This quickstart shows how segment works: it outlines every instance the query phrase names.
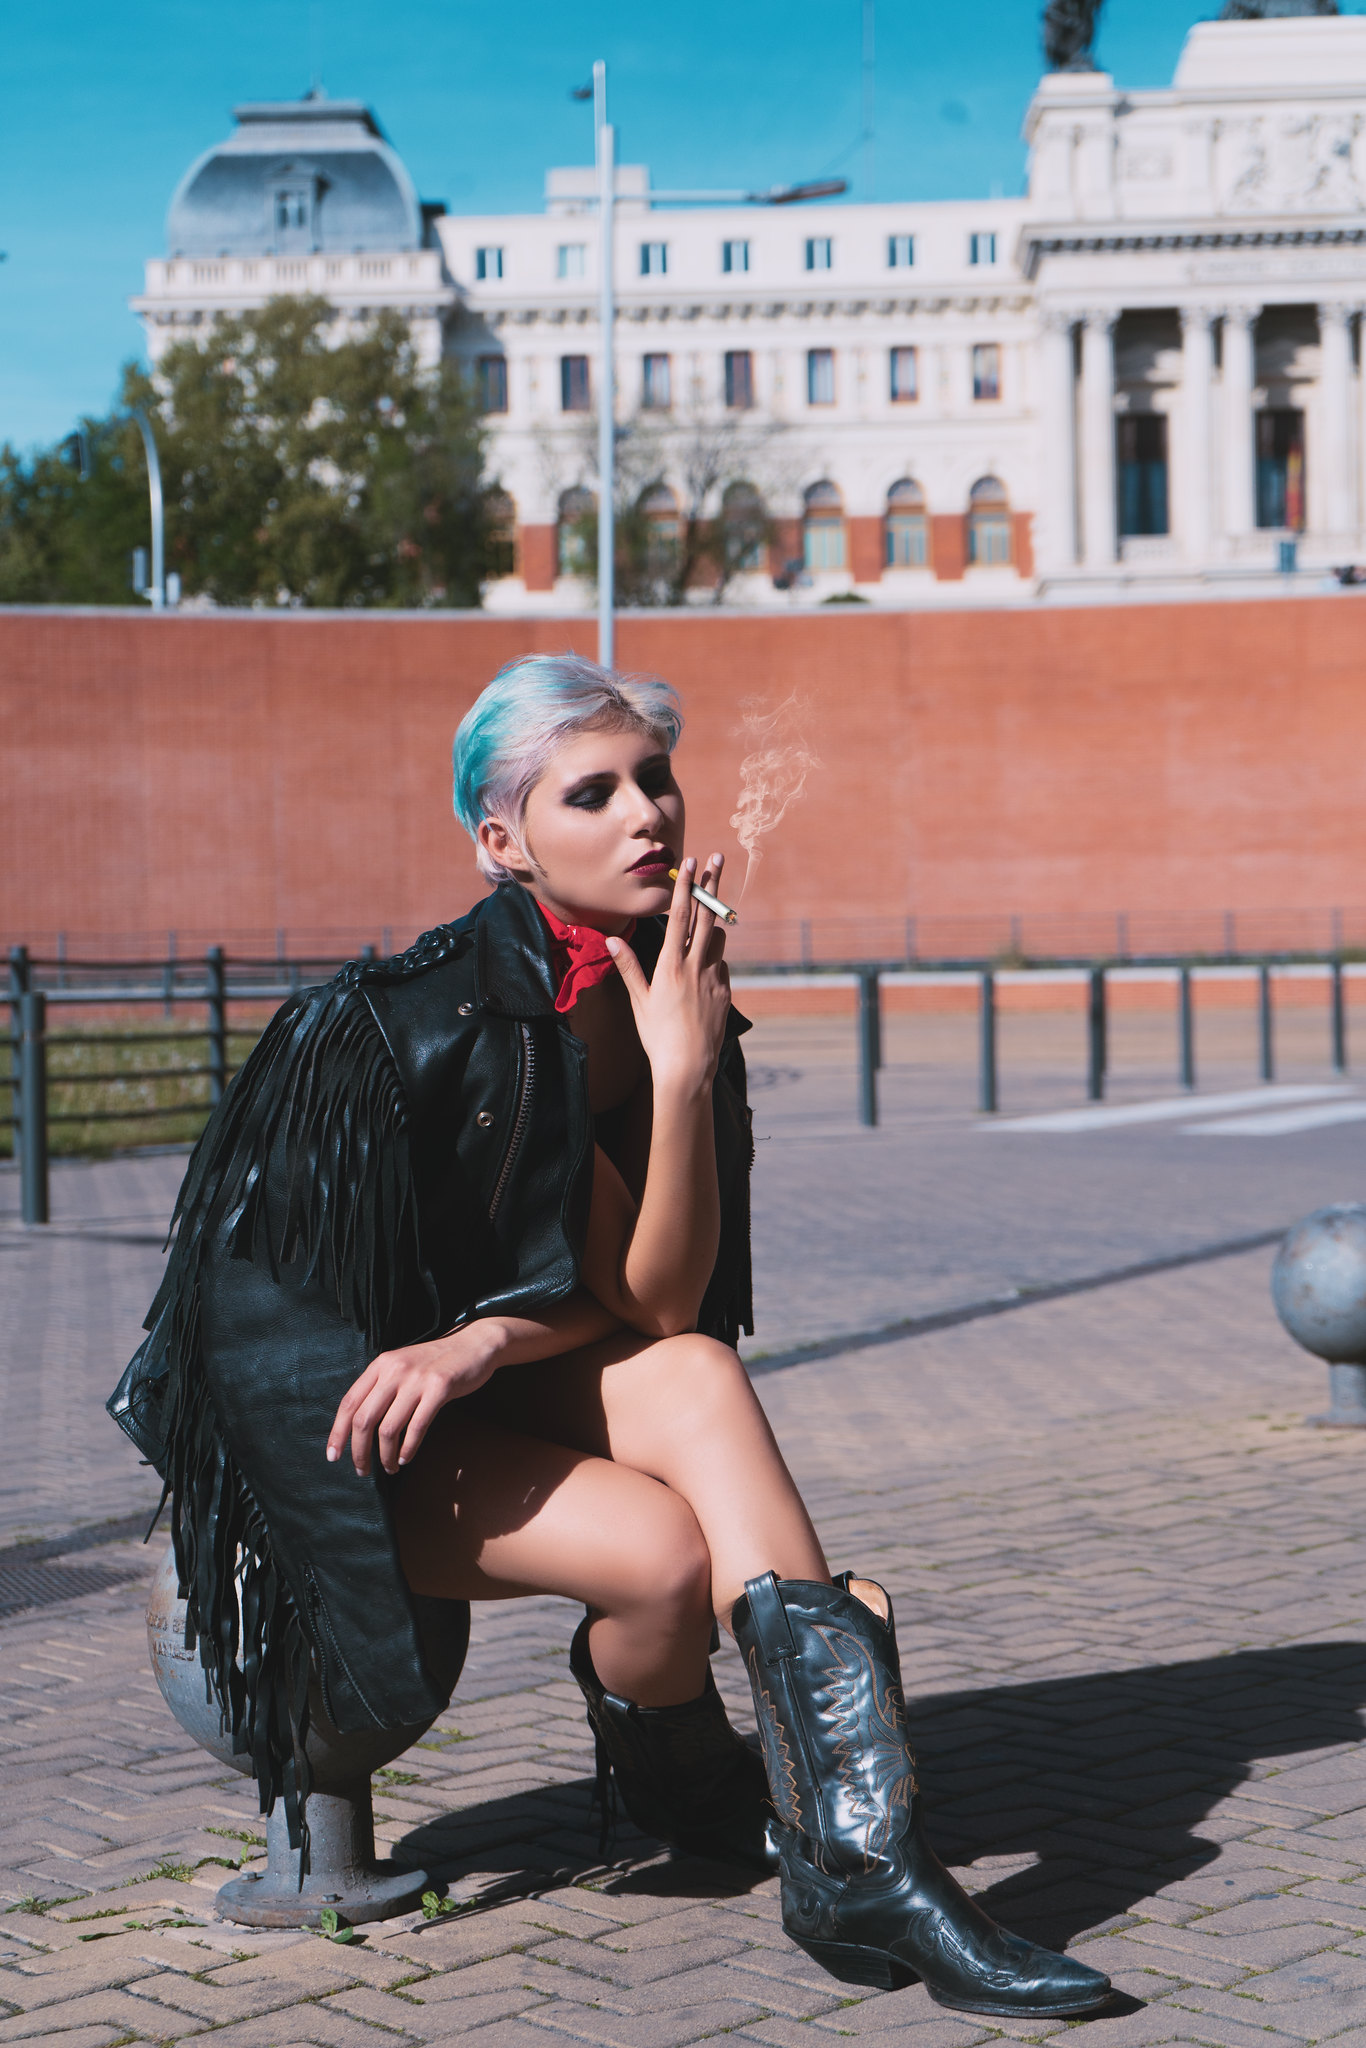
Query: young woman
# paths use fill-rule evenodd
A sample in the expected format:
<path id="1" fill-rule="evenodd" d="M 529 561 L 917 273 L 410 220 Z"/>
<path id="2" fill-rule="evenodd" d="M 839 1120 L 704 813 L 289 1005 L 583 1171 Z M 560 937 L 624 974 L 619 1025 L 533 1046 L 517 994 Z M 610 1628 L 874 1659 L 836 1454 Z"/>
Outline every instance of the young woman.
<path id="1" fill-rule="evenodd" d="M 838 1978 L 888 1986 L 921 1977 L 939 2002 L 981 2013 L 1077 2014 L 1105 2002 L 1107 1978 L 999 1930 L 946 1873 L 922 1837 L 888 1596 L 870 1580 L 835 1579 L 734 1348 L 749 1320 L 748 1131 L 740 1018 L 730 1003 L 722 930 L 692 899 L 684 801 L 670 761 L 681 723 L 671 689 L 566 656 L 514 662 L 487 687 L 455 737 L 455 805 L 494 893 L 391 963 L 354 967 L 280 1012 L 200 1142 L 182 1196 L 176 1249 L 144 1345 L 110 1406 L 162 1469 L 174 1497 L 177 1551 L 204 1660 L 263 1787 L 297 1813 L 308 1791 L 303 1746 L 310 1669 L 336 1726 L 415 1726 L 444 1706 L 459 1670 L 471 1601 L 555 1592 L 586 1606 L 570 1655 L 607 1773 L 641 1828 L 680 1849 L 781 1870 L 784 1927 Z M 764 1767 L 729 1725 L 708 1667 L 716 1626 L 734 1631 L 752 1680 Z M 722 856 L 713 853 L 699 878 L 718 886 Z"/>

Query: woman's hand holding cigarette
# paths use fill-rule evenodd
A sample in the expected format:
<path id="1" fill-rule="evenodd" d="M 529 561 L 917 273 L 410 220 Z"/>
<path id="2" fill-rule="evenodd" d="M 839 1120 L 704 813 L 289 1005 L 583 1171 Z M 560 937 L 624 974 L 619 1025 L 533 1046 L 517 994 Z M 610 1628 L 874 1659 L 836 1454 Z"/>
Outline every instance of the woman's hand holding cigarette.
<path id="1" fill-rule="evenodd" d="M 715 912 L 692 900 L 698 865 L 691 857 L 681 864 L 674 887 L 666 932 L 652 980 L 648 982 L 633 951 L 624 941 L 609 937 L 607 941 L 631 1001 L 637 1030 L 651 1069 L 657 1103 L 661 1089 L 677 1086 L 688 1092 L 709 1088 L 720 1054 L 730 1002 L 729 978 L 724 959 L 724 933 L 718 929 Z M 719 882 L 724 857 L 716 853 L 709 861 L 700 879 L 710 893 Z"/>

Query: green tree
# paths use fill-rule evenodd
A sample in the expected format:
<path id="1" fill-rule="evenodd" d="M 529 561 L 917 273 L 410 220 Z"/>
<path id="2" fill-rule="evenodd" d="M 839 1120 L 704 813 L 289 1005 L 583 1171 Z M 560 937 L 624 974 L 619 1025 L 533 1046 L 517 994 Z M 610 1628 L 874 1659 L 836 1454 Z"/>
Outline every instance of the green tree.
<path id="1" fill-rule="evenodd" d="M 402 317 L 386 313 L 338 343 L 331 338 L 335 314 L 322 299 L 281 297 L 254 314 L 217 321 L 204 339 L 173 344 L 152 374 L 132 365 L 124 373 L 122 404 L 146 408 L 157 435 L 166 499 L 167 567 L 180 573 L 184 592 L 227 605 L 392 606 L 477 605 L 494 546 L 488 488 L 483 479 L 483 429 L 468 382 L 454 363 L 424 373 Z M 89 425 L 94 460 L 92 480 L 82 486 L 57 449 L 24 463 L 8 448 L 0 456 L 0 598 L 12 601 L 114 601 L 127 596 L 127 550 L 147 540 L 146 479 L 136 429 L 119 415 Z"/>

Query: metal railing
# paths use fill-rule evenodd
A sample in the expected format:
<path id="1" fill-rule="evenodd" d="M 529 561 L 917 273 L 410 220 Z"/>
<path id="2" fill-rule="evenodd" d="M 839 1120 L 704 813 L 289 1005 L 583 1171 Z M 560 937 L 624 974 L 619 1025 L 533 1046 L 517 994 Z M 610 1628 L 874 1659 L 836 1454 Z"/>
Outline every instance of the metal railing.
<path id="1" fill-rule="evenodd" d="M 280 1003 L 309 983 L 325 979 L 342 963 L 334 956 L 273 960 L 229 959 L 221 946 L 210 947 L 202 958 L 107 962 L 33 958 L 23 946 L 10 949 L 9 974 L 11 1113 L 0 1121 L 16 1133 L 23 1222 L 41 1224 L 49 1217 L 49 1138 L 53 1127 L 207 1115 L 221 1099 L 231 1077 L 229 1008 Z M 938 969 L 908 969 L 903 960 L 831 963 L 832 973 L 855 979 L 859 1121 L 870 1128 L 879 1122 L 878 1074 L 883 1064 L 882 1002 L 884 977 L 893 974 L 904 984 Z M 204 1024 L 171 1031 L 51 1032 L 48 1008 L 87 1006 L 161 1005 L 167 1017 L 186 1005 L 204 1005 Z M 976 982 L 978 1021 L 978 1108 L 991 1115 L 1000 1107 L 998 1007 L 1001 969 L 995 962 L 955 962 L 952 973 Z M 155 1047 L 198 1040 L 207 1046 L 203 1064 L 64 1074 L 49 1068 L 51 1048 Z M 52 1109 L 51 1091 L 67 1087 L 168 1080 L 208 1081 L 206 1099 L 97 1109 Z M 1109 1069 L 1110 974 L 1116 962 L 1086 963 L 1086 1095 L 1090 1101 L 1103 1101 Z M 1172 958 L 1146 960 L 1143 966 L 1174 973 L 1178 1073 L 1185 1090 L 1196 1088 L 1194 971 L 1209 962 Z M 1275 1079 L 1274 969 L 1267 959 L 1225 961 L 1257 976 L 1258 1072 L 1263 1083 Z M 1335 1072 L 1348 1070 L 1347 1011 L 1343 958 L 1335 953 L 1300 959 L 1325 970 L 1329 980 L 1329 1051 Z M 788 963 L 744 971 L 763 974 L 778 985 L 793 972 Z M 367 944 L 358 957 L 374 960 L 377 948 Z"/>

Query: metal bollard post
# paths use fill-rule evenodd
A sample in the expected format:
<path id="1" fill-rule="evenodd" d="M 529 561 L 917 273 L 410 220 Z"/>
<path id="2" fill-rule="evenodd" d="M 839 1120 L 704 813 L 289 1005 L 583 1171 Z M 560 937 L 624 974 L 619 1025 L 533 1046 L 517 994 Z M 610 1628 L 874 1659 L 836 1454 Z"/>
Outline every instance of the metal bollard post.
<path id="1" fill-rule="evenodd" d="M 47 1141 L 47 1104 L 44 993 L 30 990 L 21 997 L 21 1082 L 19 1139 L 21 1188 L 21 1214 L 24 1224 L 46 1224 L 49 1220 L 49 1171 Z"/>
<path id="2" fill-rule="evenodd" d="M 1348 1064 L 1347 1051 L 1345 990 L 1343 963 L 1339 956 L 1332 961 L 1331 1008 L 1332 1061 L 1335 1072 L 1346 1073 Z"/>
<path id="3" fill-rule="evenodd" d="M 988 968 L 981 973 L 979 995 L 979 1109 L 985 1113 L 995 1113 L 998 1107 L 997 1044 L 995 982 L 994 973 Z"/>
<path id="4" fill-rule="evenodd" d="M 221 1101 L 227 1085 L 227 1054 L 226 971 L 223 947 L 210 947 L 206 956 L 208 1028 L 208 1059 L 211 1101 L 215 1106 Z"/>
<path id="5" fill-rule="evenodd" d="M 1274 1052 L 1271 972 L 1269 963 L 1263 962 L 1259 969 L 1259 1061 L 1260 1077 L 1263 1082 L 1271 1082 L 1274 1077 Z"/>
<path id="6" fill-rule="evenodd" d="M 1194 1034 L 1193 992 L 1192 975 L 1189 964 L 1183 964 L 1179 971 L 1180 1080 L 1183 1088 L 1193 1090 L 1196 1084 Z"/>
<path id="7" fill-rule="evenodd" d="M 878 1123 L 877 1072 L 881 1064 L 880 998 L 880 978 L 876 970 L 859 970 L 859 1045 L 860 1121 L 864 1126 L 873 1127 Z"/>
<path id="8" fill-rule="evenodd" d="M 27 946 L 16 945 L 10 948 L 9 965 L 11 1114 L 15 1120 L 14 1139 L 17 1154 L 18 1121 L 22 1116 L 21 1095 L 22 1030 L 20 1006 L 21 999 L 31 986 L 32 971 Z"/>
<path id="9" fill-rule="evenodd" d="M 1094 1101 L 1103 1100 L 1108 1062 L 1106 969 L 1102 966 L 1094 966 L 1090 974 L 1088 997 L 1088 1099 Z"/>

